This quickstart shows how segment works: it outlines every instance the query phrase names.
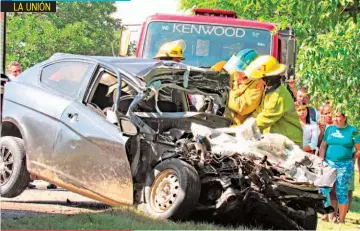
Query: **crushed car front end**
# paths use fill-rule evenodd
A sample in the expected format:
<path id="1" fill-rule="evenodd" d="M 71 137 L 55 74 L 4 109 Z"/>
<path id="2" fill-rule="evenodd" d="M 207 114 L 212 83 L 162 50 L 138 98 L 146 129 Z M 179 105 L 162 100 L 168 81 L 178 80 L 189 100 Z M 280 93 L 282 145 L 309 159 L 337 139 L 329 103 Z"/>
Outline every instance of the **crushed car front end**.
<path id="1" fill-rule="evenodd" d="M 299 180 L 294 172 L 294 168 L 305 168 L 316 178 L 325 178 L 320 173 L 321 166 L 315 168 L 302 160 L 290 157 L 299 152 L 299 148 L 285 137 L 280 137 L 283 142 L 266 150 L 267 145 L 272 143 L 271 139 L 278 139 L 279 137 L 262 136 L 251 119 L 232 135 L 225 130 L 231 122 L 220 114 L 226 104 L 229 76 L 225 73 L 214 72 L 181 64 L 169 63 L 161 63 L 143 73 L 143 78 L 147 84 L 143 92 L 136 96 L 129 108 L 127 115 L 140 131 L 136 145 L 129 145 L 129 153 L 136 153 L 129 158 L 132 163 L 135 182 L 139 185 L 137 202 L 146 204 L 146 210 L 155 217 L 181 219 L 189 217 L 228 223 L 239 223 L 260 224 L 264 226 L 282 229 L 316 229 L 318 213 L 324 214 L 332 212 L 332 207 L 324 208 L 325 198 L 311 180 Z M 211 111 L 189 112 L 189 94 L 202 94 L 218 107 L 217 112 Z M 179 200 L 177 187 L 183 188 L 183 193 L 192 195 L 182 195 Z M 317 162 L 302 153 L 303 157 L 312 164 Z M 181 181 L 188 181 L 187 184 L 198 185 L 190 188 L 186 185 L 181 185 Z M 175 171 L 165 176 L 161 174 L 171 168 Z M 174 105 L 173 110 L 168 107 L 167 101 Z M 181 168 L 187 169 L 187 174 L 181 172 Z M 334 180 L 333 173 L 332 175 L 330 186 Z M 185 208 L 177 203 L 186 204 Z"/>

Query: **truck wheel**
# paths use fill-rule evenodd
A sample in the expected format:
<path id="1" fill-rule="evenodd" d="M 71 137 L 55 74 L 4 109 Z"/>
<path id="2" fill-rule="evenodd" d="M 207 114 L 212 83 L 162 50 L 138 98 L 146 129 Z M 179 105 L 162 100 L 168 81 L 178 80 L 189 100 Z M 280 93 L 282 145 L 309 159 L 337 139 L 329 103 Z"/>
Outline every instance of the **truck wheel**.
<path id="1" fill-rule="evenodd" d="M 1 192 L 1 196 L 9 198 L 15 197 L 21 194 L 26 188 L 30 181 L 30 176 L 26 168 L 26 161 L 24 144 L 22 139 L 15 137 L 7 136 L 1 138 L 0 145 L 1 150 L 0 161 L 0 176 Z"/>
<path id="2" fill-rule="evenodd" d="M 166 219 L 170 218 L 175 219 L 184 219 L 193 211 L 199 199 L 201 186 L 197 171 L 189 164 L 178 159 L 168 159 L 157 165 L 148 176 L 147 178 L 145 190 L 145 198 L 146 202 L 145 207 L 147 213 L 152 216 L 158 218 Z"/>

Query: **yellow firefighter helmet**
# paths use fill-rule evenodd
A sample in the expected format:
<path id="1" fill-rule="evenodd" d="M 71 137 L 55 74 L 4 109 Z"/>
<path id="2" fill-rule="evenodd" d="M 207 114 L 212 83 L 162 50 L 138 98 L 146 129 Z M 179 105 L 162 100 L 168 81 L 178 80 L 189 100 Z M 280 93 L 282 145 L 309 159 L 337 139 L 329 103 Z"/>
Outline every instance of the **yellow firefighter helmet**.
<path id="1" fill-rule="evenodd" d="M 185 49 L 185 44 L 184 40 L 175 40 L 177 41 L 168 42 L 164 43 L 160 48 L 157 54 L 154 58 L 154 59 L 169 58 L 181 58 L 181 60 L 184 60 L 185 59 L 183 55 L 183 53 Z"/>
<path id="2" fill-rule="evenodd" d="M 269 55 L 261 55 L 249 64 L 249 66 L 245 69 L 245 73 L 248 78 L 253 79 L 259 79 L 264 77 L 273 76 L 279 75 L 284 73 L 286 70 L 286 65 L 282 64 L 279 63 L 273 56 Z"/>

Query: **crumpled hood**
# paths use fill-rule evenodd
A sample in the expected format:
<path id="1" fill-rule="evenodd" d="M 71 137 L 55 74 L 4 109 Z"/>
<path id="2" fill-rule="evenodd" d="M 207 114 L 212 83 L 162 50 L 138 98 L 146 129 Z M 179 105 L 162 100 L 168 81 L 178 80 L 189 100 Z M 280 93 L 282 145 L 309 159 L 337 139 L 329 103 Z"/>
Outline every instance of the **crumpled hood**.
<path id="1" fill-rule="evenodd" d="M 223 72 L 217 72 L 195 67 L 180 63 L 172 62 L 159 62 L 153 66 L 142 71 L 140 74 L 142 78 L 146 83 L 146 87 L 151 87 L 157 82 L 163 84 L 174 84 L 171 86 L 178 86 L 175 88 L 184 88 L 183 90 L 190 92 L 196 92 L 197 90 L 204 93 L 216 94 L 222 97 L 220 98 L 226 97 L 225 93 L 229 88 L 229 83 L 230 77 L 227 73 Z"/>
<path id="2" fill-rule="evenodd" d="M 159 97 L 159 92 L 163 89 L 169 88 L 176 89 L 193 94 L 198 94 L 210 96 L 216 104 L 222 107 L 226 104 L 229 86 L 229 80 L 230 76 L 226 73 L 216 72 L 183 64 L 174 62 L 165 62 L 158 62 L 138 73 L 137 76 L 145 82 L 145 87 L 143 91 L 136 95 L 129 108 L 127 114 L 131 119 L 140 129 L 140 131 L 148 134 L 152 134 L 155 132 L 140 119 L 134 111 L 138 104 L 154 97 L 155 99 L 155 110 L 161 115 L 163 115 L 157 104 Z"/>

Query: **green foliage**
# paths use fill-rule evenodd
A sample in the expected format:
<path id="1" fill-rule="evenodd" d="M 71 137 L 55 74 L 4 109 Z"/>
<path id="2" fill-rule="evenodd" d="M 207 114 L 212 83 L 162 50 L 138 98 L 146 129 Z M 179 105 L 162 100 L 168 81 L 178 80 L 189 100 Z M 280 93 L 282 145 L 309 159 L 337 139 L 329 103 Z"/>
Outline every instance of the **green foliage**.
<path id="1" fill-rule="evenodd" d="M 118 50 L 118 44 L 117 40 L 121 25 L 120 20 L 116 19 L 110 16 L 117 10 L 113 2 L 57 2 L 57 13 L 38 13 L 8 14 L 7 37 L 7 63 L 17 59 L 21 63 L 24 69 L 48 58 L 55 52 L 60 52 L 90 55 L 113 55 L 113 48 Z"/>
<path id="2" fill-rule="evenodd" d="M 236 0 L 211 0 L 207 1 L 195 0 L 181 0 L 181 9 L 189 9 L 194 6 L 204 8 L 215 8 L 231 10 L 235 10 L 239 18 L 251 19 L 255 20 L 279 23 L 281 27 L 290 26 L 294 28 L 299 39 L 302 40 L 306 39 L 319 33 L 326 32 L 333 27 L 340 21 L 344 19 L 350 15 L 343 12 L 353 4 L 353 0 L 308 0 L 304 1 L 292 0 L 244 0 L 240 1 Z"/>
<path id="3" fill-rule="evenodd" d="M 360 126 L 360 80 L 359 76 L 360 72 L 360 67 L 359 63 L 360 57 L 360 25 L 354 24 L 352 20 L 336 25 L 335 29 L 326 34 L 321 34 L 310 44 L 303 43 L 300 49 L 298 60 L 299 65 L 298 68 L 304 85 L 308 86 L 310 90 L 316 94 L 321 95 L 321 99 L 328 98 L 334 101 L 338 106 L 341 105 L 349 119 L 349 123 Z"/>
<path id="4" fill-rule="evenodd" d="M 319 96 L 313 99 L 315 104 L 322 101 L 327 97 L 336 104 L 341 104 L 345 107 L 345 112 L 349 117 L 349 122 L 354 125 L 360 128 L 360 68 L 359 64 L 360 56 L 360 24 L 358 21 L 358 17 L 360 5 L 358 0 L 308 0 L 304 1 L 294 0 L 210 0 L 206 1 L 200 0 L 180 0 L 182 9 L 190 9 L 193 7 L 227 9 L 236 11 L 239 18 L 243 18 L 248 19 L 278 23 L 278 28 L 283 28 L 290 25 L 294 30 L 297 38 L 298 53 L 297 66 L 297 76 L 300 77 L 301 85 L 309 88 L 312 94 Z"/>
<path id="5" fill-rule="evenodd" d="M 32 14 L 28 15 L 15 16 L 17 17 L 9 17 L 9 20 L 7 30 L 6 50 L 7 54 L 6 58 L 8 63 L 14 60 L 19 60 L 24 68 L 26 68 L 40 61 L 45 59 L 55 52 L 58 39 L 58 30 L 50 21 Z"/>

